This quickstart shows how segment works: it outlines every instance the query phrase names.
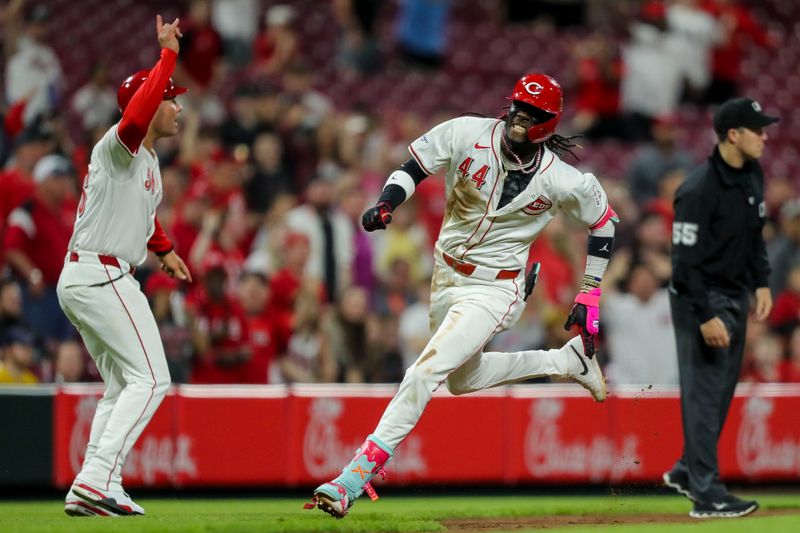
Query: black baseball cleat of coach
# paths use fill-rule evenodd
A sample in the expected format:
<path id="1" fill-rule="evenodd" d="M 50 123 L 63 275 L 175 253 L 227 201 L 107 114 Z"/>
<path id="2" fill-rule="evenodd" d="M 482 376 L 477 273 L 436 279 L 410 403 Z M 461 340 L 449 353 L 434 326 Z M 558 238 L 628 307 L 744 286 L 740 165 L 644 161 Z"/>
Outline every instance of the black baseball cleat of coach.
<path id="1" fill-rule="evenodd" d="M 671 470 L 664 473 L 662 477 L 665 485 L 673 489 L 690 500 L 695 502 L 695 498 L 691 494 L 689 487 L 688 474 L 683 472 L 676 472 Z"/>
<path id="2" fill-rule="evenodd" d="M 707 501 L 695 501 L 693 510 L 688 514 L 693 518 L 734 518 L 746 516 L 756 511 L 759 507 L 758 501 L 752 500 L 743 500 L 733 495 L 729 494 L 723 497 L 721 501 L 705 502 Z"/>

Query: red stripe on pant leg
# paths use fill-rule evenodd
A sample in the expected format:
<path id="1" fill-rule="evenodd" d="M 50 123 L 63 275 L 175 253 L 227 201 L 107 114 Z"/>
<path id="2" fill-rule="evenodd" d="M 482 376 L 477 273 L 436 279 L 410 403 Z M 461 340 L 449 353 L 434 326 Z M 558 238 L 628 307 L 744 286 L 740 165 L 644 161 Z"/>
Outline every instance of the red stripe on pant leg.
<path id="1" fill-rule="evenodd" d="M 116 467 L 119 457 L 127 439 L 133 429 L 143 417 L 153 397 L 154 391 L 156 384 L 156 380 L 146 349 L 133 319 L 125 304 L 116 288 L 108 271 L 108 267 L 104 267 L 110 282 L 110 284 L 127 314 L 136 334 L 141 346 L 153 380 L 153 384 L 151 388 L 150 395 L 141 413 L 133 425 L 126 434 L 124 438 L 120 449 L 115 457 L 114 464 L 110 470 L 107 482 L 106 491 L 110 485 L 110 479 Z"/>

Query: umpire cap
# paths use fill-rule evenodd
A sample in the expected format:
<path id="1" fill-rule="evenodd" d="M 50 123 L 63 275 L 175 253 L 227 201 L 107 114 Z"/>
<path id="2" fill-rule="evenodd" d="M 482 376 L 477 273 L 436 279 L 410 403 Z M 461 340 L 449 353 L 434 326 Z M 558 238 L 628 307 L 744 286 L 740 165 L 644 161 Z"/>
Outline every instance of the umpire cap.
<path id="1" fill-rule="evenodd" d="M 146 69 L 143 69 L 126 78 L 120 86 L 117 95 L 119 110 L 123 113 L 136 92 L 148 78 L 150 71 Z M 164 91 L 163 100 L 167 100 L 187 92 L 187 88 L 176 86 L 171 76 Z"/>
<path id="2" fill-rule="evenodd" d="M 721 105 L 714 116 L 713 121 L 714 130 L 719 134 L 724 134 L 730 129 L 734 129 L 742 127 L 753 130 L 765 127 L 778 121 L 778 117 L 774 117 L 763 113 L 761 105 L 757 101 L 747 98 L 741 97 L 728 100 Z"/>

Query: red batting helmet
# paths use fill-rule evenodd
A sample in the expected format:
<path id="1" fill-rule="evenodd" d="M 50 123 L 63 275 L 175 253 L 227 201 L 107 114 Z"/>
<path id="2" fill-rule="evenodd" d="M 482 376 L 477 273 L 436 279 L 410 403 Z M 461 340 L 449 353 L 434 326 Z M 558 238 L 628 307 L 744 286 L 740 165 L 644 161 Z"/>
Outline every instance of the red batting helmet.
<path id="1" fill-rule="evenodd" d="M 516 84 L 509 100 L 521 102 L 542 110 L 553 116 L 543 122 L 538 123 L 528 129 L 528 139 L 535 143 L 543 142 L 553 135 L 562 113 L 563 105 L 563 97 L 561 87 L 557 81 L 551 77 L 541 73 L 525 74 Z"/>
<path id="2" fill-rule="evenodd" d="M 125 79 L 119 88 L 117 96 L 119 109 L 123 113 L 136 92 L 147 79 L 150 71 L 146 69 L 137 72 Z M 164 100 L 173 98 L 188 91 L 187 88 L 176 86 L 171 76 L 164 91 Z"/>

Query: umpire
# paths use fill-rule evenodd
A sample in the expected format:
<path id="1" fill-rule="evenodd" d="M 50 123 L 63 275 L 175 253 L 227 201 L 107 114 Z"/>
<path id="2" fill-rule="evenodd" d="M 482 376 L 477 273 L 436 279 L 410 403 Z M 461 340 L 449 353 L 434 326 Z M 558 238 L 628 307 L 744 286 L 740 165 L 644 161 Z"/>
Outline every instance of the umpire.
<path id="1" fill-rule="evenodd" d="M 751 293 L 755 290 L 755 319 L 765 320 L 773 307 L 768 282 L 769 269 L 762 232 L 766 214 L 763 172 L 757 160 L 762 156 L 767 135 L 764 128 L 779 119 L 763 113 L 758 102 L 744 97 L 725 101 L 714 116 L 713 123 L 718 142 L 707 162 L 694 170 L 675 194 L 672 256 L 671 306 L 678 350 L 684 442 L 683 454 L 674 467 L 663 475 L 665 483 L 694 502 L 690 516 L 695 518 L 744 516 L 758 509 L 757 501 L 745 501 L 729 493 L 719 478 L 717 445 L 730 405 L 741 368 Z"/>

